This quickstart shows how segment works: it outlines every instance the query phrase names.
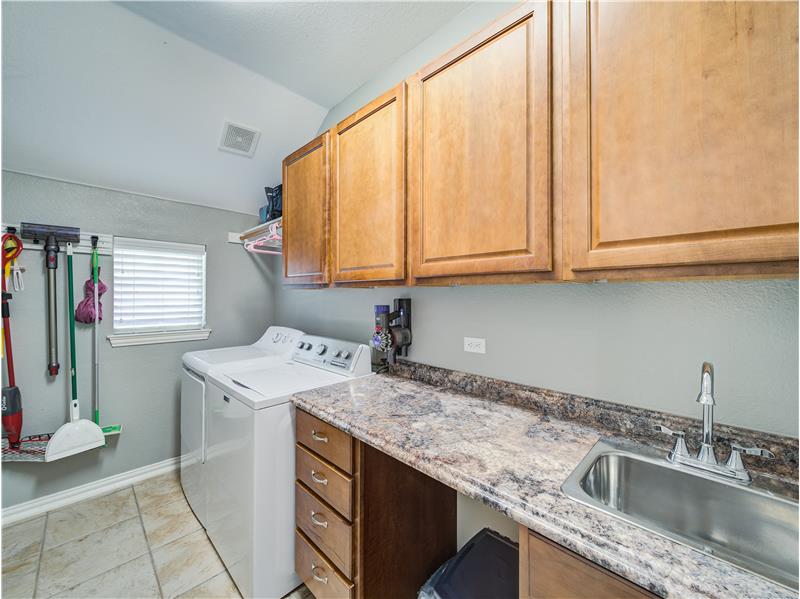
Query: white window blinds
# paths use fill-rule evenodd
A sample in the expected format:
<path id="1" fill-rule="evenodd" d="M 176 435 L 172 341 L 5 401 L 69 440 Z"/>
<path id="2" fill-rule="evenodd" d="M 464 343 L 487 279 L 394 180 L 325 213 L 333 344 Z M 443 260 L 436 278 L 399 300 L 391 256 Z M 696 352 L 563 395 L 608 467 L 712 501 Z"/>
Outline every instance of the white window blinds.
<path id="1" fill-rule="evenodd" d="M 115 332 L 126 333 L 202 329 L 205 325 L 205 292 L 206 248 L 202 245 L 155 241 L 115 237 L 113 252 L 114 277 L 113 296 L 113 319 Z"/>

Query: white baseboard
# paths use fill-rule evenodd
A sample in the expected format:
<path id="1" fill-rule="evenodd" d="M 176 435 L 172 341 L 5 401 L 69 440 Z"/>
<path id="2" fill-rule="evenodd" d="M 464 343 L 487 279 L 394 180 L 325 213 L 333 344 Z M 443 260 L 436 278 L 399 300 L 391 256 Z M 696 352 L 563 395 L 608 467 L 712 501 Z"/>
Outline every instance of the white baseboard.
<path id="1" fill-rule="evenodd" d="M 180 463 L 180 457 L 174 457 L 155 463 L 55 493 L 2 509 L 2 525 L 7 525 L 52 511 L 80 501 L 110 493 L 132 485 L 148 478 L 171 472 L 177 471 Z"/>

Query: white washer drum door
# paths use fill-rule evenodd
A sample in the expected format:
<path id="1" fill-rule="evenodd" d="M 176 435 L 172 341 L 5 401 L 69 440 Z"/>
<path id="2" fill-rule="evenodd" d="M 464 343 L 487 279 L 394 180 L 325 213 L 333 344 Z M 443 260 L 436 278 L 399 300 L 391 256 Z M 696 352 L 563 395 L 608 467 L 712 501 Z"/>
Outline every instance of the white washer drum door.
<path id="1" fill-rule="evenodd" d="M 206 513 L 205 458 L 205 392 L 206 384 L 204 380 L 187 369 L 183 367 L 181 385 L 180 442 L 181 446 L 180 465 L 181 484 L 189 504 L 202 525 L 206 527 Z"/>
<path id="2" fill-rule="evenodd" d="M 207 448 L 206 475 L 208 494 L 208 517 L 207 532 L 224 563 L 244 597 L 253 597 L 253 574 L 251 564 L 253 540 L 254 446 L 254 412 L 228 396 L 216 385 L 208 383 L 206 396 Z"/>

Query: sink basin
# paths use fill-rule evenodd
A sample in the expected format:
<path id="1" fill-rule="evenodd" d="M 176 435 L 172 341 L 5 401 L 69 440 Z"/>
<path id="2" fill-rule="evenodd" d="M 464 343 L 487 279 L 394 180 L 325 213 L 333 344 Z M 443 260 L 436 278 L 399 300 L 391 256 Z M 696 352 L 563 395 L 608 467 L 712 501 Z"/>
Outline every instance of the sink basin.
<path id="1" fill-rule="evenodd" d="M 601 440 L 590 451 L 562 486 L 562 490 L 568 497 L 666 537 L 712 555 L 792 589 L 798 589 L 798 504 L 794 501 L 734 483 L 705 478 L 668 462 L 664 453 L 654 449 Z"/>

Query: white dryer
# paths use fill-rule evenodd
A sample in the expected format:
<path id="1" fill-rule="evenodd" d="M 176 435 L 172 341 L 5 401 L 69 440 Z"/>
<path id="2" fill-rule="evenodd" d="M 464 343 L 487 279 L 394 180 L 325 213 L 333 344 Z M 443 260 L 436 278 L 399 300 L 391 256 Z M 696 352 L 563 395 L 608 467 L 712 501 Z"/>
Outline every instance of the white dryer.
<path id="1" fill-rule="evenodd" d="M 181 446 L 180 465 L 181 482 L 186 498 L 202 525 L 206 528 L 207 490 L 205 482 L 206 438 L 205 406 L 207 387 L 205 378 L 215 368 L 238 364 L 253 367 L 288 358 L 303 332 L 289 328 L 271 325 L 256 343 L 250 345 L 189 352 L 183 355 L 181 388 L 180 441 Z"/>
<path id="2" fill-rule="evenodd" d="M 293 393 L 324 386 L 371 374 L 370 351 L 366 345 L 306 335 L 298 341 L 290 359 L 255 369 L 237 365 L 213 370 L 208 376 L 207 416 L 208 448 L 206 468 L 209 492 L 207 532 L 244 598 L 282 598 L 301 583 L 294 570 L 294 514 L 295 442 Z"/>

